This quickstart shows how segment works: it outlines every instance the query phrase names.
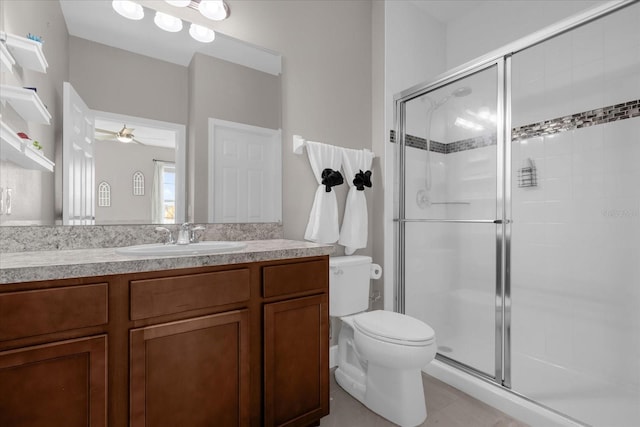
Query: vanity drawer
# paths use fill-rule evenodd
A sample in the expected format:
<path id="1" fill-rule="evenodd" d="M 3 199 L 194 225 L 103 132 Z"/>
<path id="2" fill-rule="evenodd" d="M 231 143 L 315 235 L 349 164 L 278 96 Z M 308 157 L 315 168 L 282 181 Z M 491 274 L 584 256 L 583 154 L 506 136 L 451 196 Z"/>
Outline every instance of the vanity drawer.
<path id="1" fill-rule="evenodd" d="M 183 312 L 191 310 L 245 301 L 250 298 L 250 273 L 248 268 L 171 277 L 131 281 L 130 286 L 130 311 L 131 320 L 136 320 Z"/>
<path id="2" fill-rule="evenodd" d="M 102 325 L 108 323 L 108 283 L 103 283 L 89 285 L 16 292 L 0 294 L 0 341 L 40 335 L 87 327 Z"/>
<path id="3" fill-rule="evenodd" d="M 263 268 L 263 295 L 265 298 L 289 294 L 312 291 L 316 290 L 321 291 L 326 291 L 328 287 L 328 265 L 325 260 L 314 261 L 288 264 L 284 265 L 268 266 Z"/>

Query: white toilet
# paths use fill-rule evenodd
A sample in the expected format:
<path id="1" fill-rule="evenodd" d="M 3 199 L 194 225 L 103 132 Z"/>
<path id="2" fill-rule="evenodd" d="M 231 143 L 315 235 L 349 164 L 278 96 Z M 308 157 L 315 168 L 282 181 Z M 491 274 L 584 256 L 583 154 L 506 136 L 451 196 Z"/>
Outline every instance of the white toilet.
<path id="1" fill-rule="evenodd" d="M 419 320 L 402 314 L 381 310 L 368 312 L 370 278 L 380 278 L 381 268 L 366 256 L 330 257 L 330 317 L 341 317 L 342 325 L 339 336 L 337 366 L 334 377 L 340 386 L 374 412 L 403 427 L 416 426 L 424 422 L 427 416 L 422 382 L 421 369 L 434 359 L 436 351 L 435 333 L 431 327 Z"/>

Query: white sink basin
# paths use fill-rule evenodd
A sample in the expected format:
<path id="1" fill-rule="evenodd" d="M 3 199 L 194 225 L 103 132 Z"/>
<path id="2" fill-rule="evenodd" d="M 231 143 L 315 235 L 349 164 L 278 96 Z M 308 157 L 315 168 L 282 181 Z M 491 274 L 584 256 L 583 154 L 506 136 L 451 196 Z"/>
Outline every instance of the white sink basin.
<path id="1" fill-rule="evenodd" d="M 175 244 L 167 245 L 161 243 L 155 244 L 147 244 L 116 248 L 116 253 L 124 255 L 142 256 L 185 255 L 204 255 L 230 251 L 239 250 L 244 248 L 248 245 L 244 242 L 224 241 L 204 241 L 185 245 L 179 245 Z"/>

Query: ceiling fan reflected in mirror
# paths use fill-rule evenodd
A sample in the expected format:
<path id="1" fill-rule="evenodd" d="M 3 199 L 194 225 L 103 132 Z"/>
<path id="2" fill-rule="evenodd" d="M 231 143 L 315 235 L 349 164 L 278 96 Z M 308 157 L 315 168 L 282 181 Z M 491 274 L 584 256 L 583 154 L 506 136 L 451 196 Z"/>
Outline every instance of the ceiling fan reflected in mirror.
<path id="1" fill-rule="evenodd" d="M 102 129 L 95 128 L 97 134 L 99 133 L 104 135 L 96 135 L 96 140 L 116 140 L 123 143 L 130 143 L 132 142 L 144 145 L 146 145 L 140 141 L 135 139 L 135 137 L 133 133 L 134 129 L 132 128 L 128 128 L 124 123 L 123 128 L 118 131 L 113 131 Z"/>

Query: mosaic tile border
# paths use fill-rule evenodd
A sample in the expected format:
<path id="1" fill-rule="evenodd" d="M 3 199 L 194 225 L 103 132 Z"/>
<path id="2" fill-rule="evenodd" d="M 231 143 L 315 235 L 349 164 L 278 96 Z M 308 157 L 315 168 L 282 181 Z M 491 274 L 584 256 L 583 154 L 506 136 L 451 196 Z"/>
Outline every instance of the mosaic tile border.
<path id="1" fill-rule="evenodd" d="M 604 107 L 523 126 L 512 128 L 512 140 L 515 141 L 554 134 L 566 131 L 604 124 L 640 116 L 640 99 Z M 497 144 L 496 133 L 452 142 L 447 144 L 431 140 L 431 151 L 443 154 L 447 154 L 490 146 Z M 412 135 L 406 135 L 406 146 L 426 150 L 426 139 Z M 390 130 L 390 142 L 395 143 L 395 130 Z"/>
<path id="2" fill-rule="evenodd" d="M 553 119 L 541 122 L 514 128 L 512 131 L 512 140 L 520 140 L 535 137 L 549 135 L 570 130 L 588 127 L 601 124 L 604 124 L 640 116 L 640 100 L 635 100 L 624 103 L 617 104 Z"/>
<path id="3" fill-rule="evenodd" d="M 442 154 L 448 154 L 497 144 L 497 139 L 495 134 L 491 134 L 457 141 L 447 144 L 432 140 L 431 143 L 430 151 Z M 426 139 L 412 135 L 406 135 L 405 140 L 406 146 L 423 150 L 427 150 L 427 143 Z M 395 130 L 390 130 L 390 142 L 395 143 Z"/>

